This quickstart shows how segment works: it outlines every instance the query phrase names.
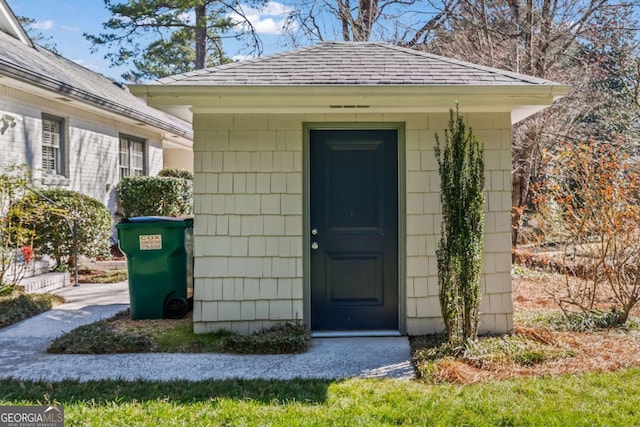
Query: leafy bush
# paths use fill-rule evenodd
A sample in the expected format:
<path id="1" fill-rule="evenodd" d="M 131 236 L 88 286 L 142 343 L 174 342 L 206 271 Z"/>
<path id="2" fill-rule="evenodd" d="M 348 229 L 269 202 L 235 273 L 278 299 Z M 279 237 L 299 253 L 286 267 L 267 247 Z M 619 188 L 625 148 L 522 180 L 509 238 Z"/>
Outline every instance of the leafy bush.
<path id="1" fill-rule="evenodd" d="M 27 265 L 33 257 L 32 248 L 34 232 L 23 224 L 28 217 L 23 214 L 18 214 L 15 221 L 11 221 L 9 212 L 16 209 L 16 205 L 28 191 L 28 185 L 30 181 L 30 171 L 24 164 L 4 167 L 0 173 L 0 292 L 12 291 L 23 276 L 26 271 Z"/>
<path id="2" fill-rule="evenodd" d="M 640 302 L 640 215 L 638 191 L 640 184 L 640 175 L 633 157 L 614 144 L 599 144 L 594 141 L 566 143 L 555 153 L 546 174 L 550 178 L 539 185 L 535 199 L 537 207 L 543 218 L 557 218 L 547 232 L 552 231 L 556 240 L 564 243 L 560 261 L 568 275 L 563 283 L 549 287 L 549 291 L 565 313 L 569 313 L 576 308 L 583 312 L 591 312 L 604 304 L 610 305 L 622 314 L 609 318 L 623 325 L 635 306 Z"/>
<path id="3" fill-rule="evenodd" d="M 555 329 L 562 330 L 567 330 L 577 332 L 591 332 L 604 329 L 613 329 L 627 330 L 637 328 L 636 322 L 631 318 L 626 316 L 624 312 L 620 310 L 605 310 L 593 309 L 595 310 L 585 311 L 567 312 L 562 315 L 559 314 L 550 320 L 554 323 Z M 622 317 L 626 319 L 625 322 L 621 322 Z"/>
<path id="4" fill-rule="evenodd" d="M 133 176 L 123 178 L 116 188 L 119 201 L 124 217 L 149 216 L 178 216 L 192 213 L 193 203 L 193 185 L 192 180 L 172 177 L 159 177 Z"/>
<path id="5" fill-rule="evenodd" d="M 158 177 L 169 177 L 193 180 L 194 176 L 192 172 L 183 169 L 169 168 L 164 168 L 158 173 Z"/>
<path id="6" fill-rule="evenodd" d="M 481 301 L 480 276 L 482 265 L 484 221 L 484 170 L 483 147 L 469 128 L 468 132 L 457 106 L 455 110 L 451 109 L 448 127 L 444 133 L 444 142 L 440 142 L 437 132 L 435 152 L 439 167 L 442 213 L 441 236 L 436 253 L 437 258 L 440 304 L 446 332 L 451 344 L 457 346 L 468 340 L 476 338 L 480 319 L 479 312 Z"/>
<path id="7" fill-rule="evenodd" d="M 35 233 L 33 244 L 35 249 L 41 254 L 50 256 L 56 261 L 57 267 L 72 264 L 73 248 L 73 237 L 71 227 L 74 219 L 73 212 L 78 216 L 78 254 L 93 258 L 109 256 L 109 239 L 111 235 L 112 220 L 108 210 L 100 201 L 74 191 L 59 189 L 43 189 L 36 193 L 27 193 L 10 211 L 11 221 L 22 222 L 23 226 L 32 229 Z"/>
<path id="8" fill-rule="evenodd" d="M 132 331 L 116 331 L 109 325 L 107 321 L 103 320 L 92 324 L 81 326 L 75 329 L 72 334 L 69 333 L 57 338 L 50 346 L 47 351 L 51 353 L 65 354 L 109 354 L 135 352 L 150 352 L 154 350 L 154 344 L 151 338 L 145 335 Z"/>
<path id="9" fill-rule="evenodd" d="M 186 353 L 219 352 L 249 354 L 268 354 L 299 353 L 307 350 L 310 337 L 308 329 L 304 325 L 291 323 L 279 324 L 267 329 L 258 330 L 247 337 L 228 330 L 220 330 L 205 334 L 194 334 L 190 319 L 173 320 L 159 319 L 131 321 L 129 309 L 110 318 L 77 328 L 56 339 L 48 349 L 50 353 L 87 354 L 154 352 L 177 352 Z"/>
<path id="10" fill-rule="evenodd" d="M 55 305 L 64 302 L 63 298 L 55 295 L 47 294 L 29 294 L 19 291 L 14 291 L 6 295 L 0 296 L 0 328 L 6 327 L 50 309 Z"/>
<path id="11" fill-rule="evenodd" d="M 620 310 L 600 311 L 602 310 L 592 310 L 587 312 L 571 312 L 565 313 L 567 326 L 569 330 L 581 332 L 598 330 L 599 329 L 605 329 L 616 328 L 629 320 L 625 313 Z M 621 322 L 621 318 L 625 317 L 625 322 Z"/>
<path id="12" fill-rule="evenodd" d="M 307 350 L 308 341 L 310 337 L 308 329 L 304 325 L 298 324 L 287 323 L 283 324 L 279 324 L 269 328 L 259 330 L 250 335 L 231 335 L 224 338 L 224 347 L 226 351 L 235 353 L 248 354 L 276 354 L 299 353 L 303 352 Z"/>
<path id="13" fill-rule="evenodd" d="M 533 310 L 517 310 L 514 314 L 514 323 L 530 327 L 552 331 L 595 332 L 605 330 L 625 332 L 623 331 L 637 330 L 640 326 L 635 318 L 629 317 L 625 323 L 621 324 L 620 319 L 624 314 L 620 309 L 604 310 L 596 309 L 589 311 L 572 311 L 562 312 L 561 310 L 549 309 L 537 309 Z"/>
<path id="14" fill-rule="evenodd" d="M 102 271 L 87 269 L 80 269 L 79 272 L 79 283 L 94 283 L 101 284 L 114 283 L 118 283 L 127 280 L 127 270 L 110 270 Z"/>

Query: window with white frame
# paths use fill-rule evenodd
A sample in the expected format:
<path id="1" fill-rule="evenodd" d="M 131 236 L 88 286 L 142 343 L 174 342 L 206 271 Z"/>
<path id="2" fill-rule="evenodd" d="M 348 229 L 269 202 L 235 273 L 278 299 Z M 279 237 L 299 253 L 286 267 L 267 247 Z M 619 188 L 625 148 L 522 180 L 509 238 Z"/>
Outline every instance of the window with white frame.
<path id="1" fill-rule="evenodd" d="M 65 158 L 65 122 L 63 118 L 42 114 L 42 169 L 46 172 L 59 175 L 64 176 L 66 171 Z"/>
<path id="2" fill-rule="evenodd" d="M 119 144 L 119 158 L 120 178 L 127 176 L 134 176 L 143 175 L 145 171 L 145 152 L 144 148 L 145 144 L 144 140 L 126 135 L 120 135 Z"/>

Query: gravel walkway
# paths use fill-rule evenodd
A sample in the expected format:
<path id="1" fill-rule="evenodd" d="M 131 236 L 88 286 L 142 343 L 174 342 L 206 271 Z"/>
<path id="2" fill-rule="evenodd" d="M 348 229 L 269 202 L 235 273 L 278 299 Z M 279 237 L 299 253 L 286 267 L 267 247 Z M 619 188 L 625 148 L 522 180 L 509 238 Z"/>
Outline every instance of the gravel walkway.
<path id="1" fill-rule="evenodd" d="M 414 371 L 410 361 L 410 349 L 407 337 L 371 338 L 314 338 L 307 353 L 291 355 L 251 355 L 160 353 L 105 355 L 51 355 L 44 352 L 49 343 L 58 336 L 79 326 L 112 316 L 128 307 L 128 287 L 126 282 L 116 284 L 84 284 L 77 287 L 64 288 L 56 293 L 64 296 L 67 302 L 51 310 L 7 328 L 0 330 L 0 378 L 16 378 L 28 380 L 60 381 L 66 379 L 85 381 L 105 379 L 187 380 L 222 379 L 228 378 L 267 379 L 317 378 L 336 379 L 355 377 L 409 379 L 414 377 Z"/>

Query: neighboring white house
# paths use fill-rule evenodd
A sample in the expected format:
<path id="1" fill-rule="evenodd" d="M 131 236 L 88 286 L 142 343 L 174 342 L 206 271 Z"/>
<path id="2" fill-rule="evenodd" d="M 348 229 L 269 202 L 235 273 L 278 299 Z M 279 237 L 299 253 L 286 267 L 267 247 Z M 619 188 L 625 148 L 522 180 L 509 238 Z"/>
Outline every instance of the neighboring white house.
<path id="1" fill-rule="evenodd" d="M 499 333 L 512 330 L 511 247 L 511 125 L 544 108 L 569 90 L 553 82 L 379 43 L 325 43 L 293 51 L 166 78 L 154 84 L 131 86 L 133 93 L 145 97 L 148 104 L 192 121 L 194 130 L 195 175 L 194 186 L 195 219 L 194 328 L 199 333 L 227 327 L 244 333 L 282 321 L 301 319 L 318 335 L 373 334 L 422 334 L 442 331 L 436 257 L 441 222 L 438 166 L 434 153 L 436 132 L 442 136 L 447 126 L 449 109 L 459 103 L 461 113 L 485 147 L 486 187 L 484 264 L 481 331 Z"/>
<path id="2" fill-rule="evenodd" d="M 148 106 L 125 87 L 33 43 L 29 38 L 4 0 L 0 0 L 0 166 L 15 164 L 26 164 L 33 169 L 35 178 L 44 185 L 78 191 L 102 201 L 113 213 L 115 206 L 114 190 L 121 177 L 131 175 L 155 175 L 163 166 L 193 170 L 192 131 L 188 123 Z"/>

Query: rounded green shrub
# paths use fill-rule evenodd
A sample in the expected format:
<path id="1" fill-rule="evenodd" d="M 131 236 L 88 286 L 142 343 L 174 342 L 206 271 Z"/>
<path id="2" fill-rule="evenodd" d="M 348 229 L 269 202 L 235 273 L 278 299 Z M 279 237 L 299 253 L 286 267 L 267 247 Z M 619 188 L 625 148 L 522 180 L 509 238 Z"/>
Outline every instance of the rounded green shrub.
<path id="1" fill-rule="evenodd" d="M 179 216 L 192 213 L 193 199 L 193 182 L 188 179 L 169 177 L 130 176 L 122 179 L 116 189 L 117 194 L 122 211 L 123 217 L 150 216 Z"/>
<path id="2" fill-rule="evenodd" d="M 189 171 L 184 169 L 170 168 L 164 168 L 156 175 L 159 177 L 169 177 L 185 179 L 191 180 L 195 179 L 193 173 Z"/>
<path id="3" fill-rule="evenodd" d="M 63 189 L 42 189 L 37 194 L 32 192 L 26 194 L 13 209 L 11 217 L 13 221 L 21 221 L 23 227 L 28 227 L 35 232 L 33 244 L 37 252 L 42 255 L 48 255 L 55 260 L 58 268 L 64 265 L 71 265 L 73 253 L 73 237 L 71 229 L 74 218 L 74 212 L 77 218 L 78 236 L 78 254 L 92 258 L 109 257 L 109 239 L 111 235 L 112 219 L 108 210 L 100 201 L 77 192 Z M 21 218 L 17 218 L 18 212 Z"/>

